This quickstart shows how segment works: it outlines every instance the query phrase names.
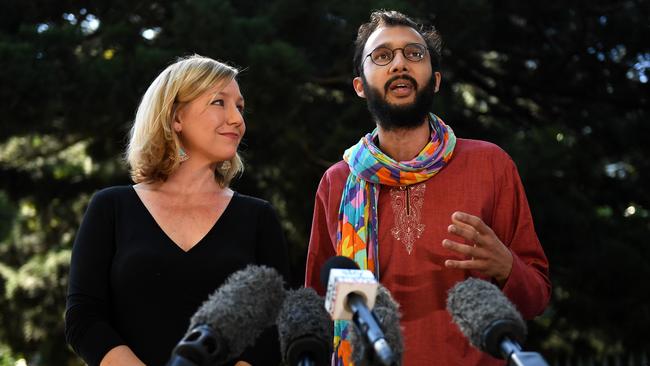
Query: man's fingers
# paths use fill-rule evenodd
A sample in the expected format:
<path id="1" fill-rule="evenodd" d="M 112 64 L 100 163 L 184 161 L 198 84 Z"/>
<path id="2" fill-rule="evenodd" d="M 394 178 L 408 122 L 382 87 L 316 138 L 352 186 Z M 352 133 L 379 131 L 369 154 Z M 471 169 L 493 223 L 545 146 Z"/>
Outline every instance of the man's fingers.
<path id="1" fill-rule="evenodd" d="M 496 235 L 492 229 L 484 223 L 480 217 L 474 216 L 463 212 L 457 211 L 452 214 L 452 224 L 448 226 L 448 231 L 453 234 L 465 240 L 465 245 L 448 239 L 443 240 L 442 246 L 444 247 L 467 256 L 468 260 L 454 260 L 450 259 L 445 261 L 445 266 L 449 268 L 465 270 L 476 270 L 487 275 L 495 278 L 501 282 L 507 278 L 512 268 L 512 255 Z"/>
<path id="2" fill-rule="evenodd" d="M 479 258 L 484 258 L 486 254 L 484 249 L 477 247 L 460 243 L 448 239 L 444 239 L 442 243 L 443 247 L 457 252 L 469 256 Z"/>
<path id="3" fill-rule="evenodd" d="M 481 271 L 486 268 L 486 262 L 483 260 L 466 260 L 462 261 L 454 260 L 446 260 L 444 264 L 448 268 L 460 269 L 465 270 L 476 270 Z"/>
<path id="4" fill-rule="evenodd" d="M 451 233 L 459 236 L 474 244 L 480 244 L 480 233 L 472 227 L 468 226 L 462 227 L 456 224 L 448 225 L 448 231 Z"/>
<path id="5" fill-rule="evenodd" d="M 477 231 L 481 234 L 485 234 L 491 232 L 491 229 L 484 223 L 482 219 L 476 216 L 468 214 L 463 212 L 458 211 L 453 213 L 451 217 L 452 219 L 452 223 L 457 224 L 463 224 L 458 226 L 464 226 L 464 228 L 471 227 Z"/>

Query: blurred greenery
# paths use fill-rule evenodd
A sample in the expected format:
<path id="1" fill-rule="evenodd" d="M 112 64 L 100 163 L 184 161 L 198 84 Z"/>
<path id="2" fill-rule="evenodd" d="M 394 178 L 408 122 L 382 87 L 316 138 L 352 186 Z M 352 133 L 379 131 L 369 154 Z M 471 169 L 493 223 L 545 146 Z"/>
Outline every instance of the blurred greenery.
<path id="1" fill-rule="evenodd" d="M 530 324 L 528 348 L 540 351 L 550 359 L 573 357 L 605 357 L 650 351 L 650 272 L 649 122 L 650 6 L 647 0 L 605 1 L 533 1 L 497 0 L 383 1 L 298 0 L 20 1 L 0 0 L 0 95 L 3 115 L 0 124 L 0 365 L 24 364 L 23 357 L 29 365 L 74 365 L 80 362 L 66 346 L 63 335 L 63 314 L 71 244 L 89 198 L 100 187 L 130 183 L 122 160 L 125 138 L 141 95 L 155 76 L 176 57 L 196 53 L 227 61 L 244 69 L 240 81 L 247 104 L 247 134 L 242 147 L 248 171 L 234 186 L 238 191 L 268 199 L 278 208 L 291 248 L 291 261 L 298 282 L 303 272 L 315 190 L 323 170 L 339 159 L 344 149 L 373 127 L 364 103 L 351 89 L 352 42 L 358 27 L 375 8 L 393 8 L 435 24 L 444 36 L 443 85 L 433 108 L 460 136 L 496 142 L 512 155 L 520 170 L 536 222 L 536 228 L 550 260 L 554 294 L 549 311 Z"/>

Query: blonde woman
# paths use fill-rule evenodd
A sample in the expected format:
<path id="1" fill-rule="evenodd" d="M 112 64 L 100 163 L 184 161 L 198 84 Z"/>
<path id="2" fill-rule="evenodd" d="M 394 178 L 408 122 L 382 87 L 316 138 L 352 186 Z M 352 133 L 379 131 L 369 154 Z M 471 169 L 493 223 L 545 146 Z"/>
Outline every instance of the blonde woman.
<path id="1" fill-rule="evenodd" d="M 90 365 L 164 365 L 174 346 L 184 335 L 192 315 L 202 303 L 231 273 L 252 263 L 272 266 L 287 278 L 288 272 L 288 256 L 280 224 L 271 206 L 265 201 L 239 194 L 228 187 L 231 179 L 244 169 L 237 150 L 245 130 L 243 115 L 244 101 L 236 81 L 237 69 L 206 57 L 192 56 L 180 60 L 165 69 L 148 88 L 137 111 L 126 154 L 134 185 L 107 188 L 95 194 L 88 207 L 73 247 L 66 315 L 66 338 L 76 352 Z M 254 347 L 246 351 L 241 359 L 252 364 L 277 365 L 280 359 L 277 337 L 269 330 Z"/>

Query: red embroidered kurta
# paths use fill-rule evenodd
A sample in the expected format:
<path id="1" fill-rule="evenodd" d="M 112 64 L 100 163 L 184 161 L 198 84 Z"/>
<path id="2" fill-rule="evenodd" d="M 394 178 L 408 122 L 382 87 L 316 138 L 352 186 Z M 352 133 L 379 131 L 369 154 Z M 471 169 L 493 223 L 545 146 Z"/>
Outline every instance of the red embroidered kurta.
<path id="1" fill-rule="evenodd" d="M 437 175 L 422 183 L 406 187 L 395 187 L 382 186 L 379 194 L 378 219 L 380 282 L 386 286 L 401 306 L 403 331 L 405 346 L 403 366 L 441 365 L 504 365 L 503 361 L 495 359 L 471 346 L 451 319 L 446 309 L 447 291 L 456 283 L 470 277 L 484 277 L 476 272 L 445 268 L 445 259 L 466 259 L 462 255 L 442 247 L 442 239 L 463 240 L 446 232 L 453 212 L 462 211 L 478 216 L 490 227 L 513 254 L 513 265 L 511 273 L 502 290 L 527 320 L 542 313 L 548 303 L 551 289 L 548 274 L 548 262 L 536 234 L 524 190 L 514 162 L 504 151 L 494 144 L 476 140 L 458 139 L 452 159 Z M 335 256 L 337 221 L 342 192 L 349 170 L 347 163 L 341 161 L 327 170 L 322 178 L 316 196 L 313 220 L 306 267 L 306 286 L 313 287 L 323 296 L 324 290 L 320 285 L 319 270 L 328 258 Z"/>

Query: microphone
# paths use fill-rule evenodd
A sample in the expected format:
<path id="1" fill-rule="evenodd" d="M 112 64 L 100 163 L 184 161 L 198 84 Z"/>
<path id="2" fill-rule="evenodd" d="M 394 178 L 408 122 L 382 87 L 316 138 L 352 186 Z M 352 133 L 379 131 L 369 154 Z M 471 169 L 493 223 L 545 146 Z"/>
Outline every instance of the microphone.
<path id="1" fill-rule="evenodd" d="M 333 322 L 323 306 L 323 300 L 312 288 L 299 288 L 301 289 L 288 291 L 288 292 L 276 321 L 277 325 L 281 349 L 282 359 L 290 366 L 326 366 L 330 364 L 332 349 Z"/>
<path id="2" fill-rule="evenodd" d="M 395 361 L 394 365 L 400 366 L 403 352 L 403 340 L 400 323 L 401 314 L 399 310 L 399 305 L 393 298 L 387 288 L 379 283 L 376 301 L 372 312 L 377 318 L 384 332 L 386 340 L 393 351 L 395 357 Z M 379 364 L 374 355 L 370 350 L 369 344 L 359 335 L 354 327 L 350 331 L 350 340 L 352 347 L 352 360 L 356 366 L 374 366 Z"/>
<path id="3" fill-rule="evenodd" d="M 275 269 L 263 266 L 249 265 L 247 267 L 232 274 L 225 281 L 198 309 L 191 319 L 188 332 L 172 351 L 172 357 L 166 366 L 195 366 L 220 365 L 240 355 L 248 346 L 252 345 L 265 328 L 273 325 L 285 297 L 284 282 L 282 277 Z"/>
<path id="4" fill-rule="evenodd" d="M 457 284 L 449 291 L 447 301 L 447 309 L 453 320 L 473 346 L 497 358 L 508 360 L 509 364 L 520 366 L 549 366 L 541 355 L 535 352 L 523 352 L 520 345 L 524 340 L 527 332 L 525 322 L 515 307 L 506 297 L 497 286 L 483 280 L 473 278 L 469 278 Z"/>
<path id="5" fill-rule="evenodd" d="M 376 297 L 378 284 L 371 271 L 360 270 L 354 261 L 346 257 L 338 256 L 329 259 L 321 269 L 321 283 L 327 290 L 325 307 L 334 320 L 351 320 L 368 343 L 381 364 L 388 366 L 395 362 L 395 357 L 375 316 L 370 310 L 374 305 Z"/>

